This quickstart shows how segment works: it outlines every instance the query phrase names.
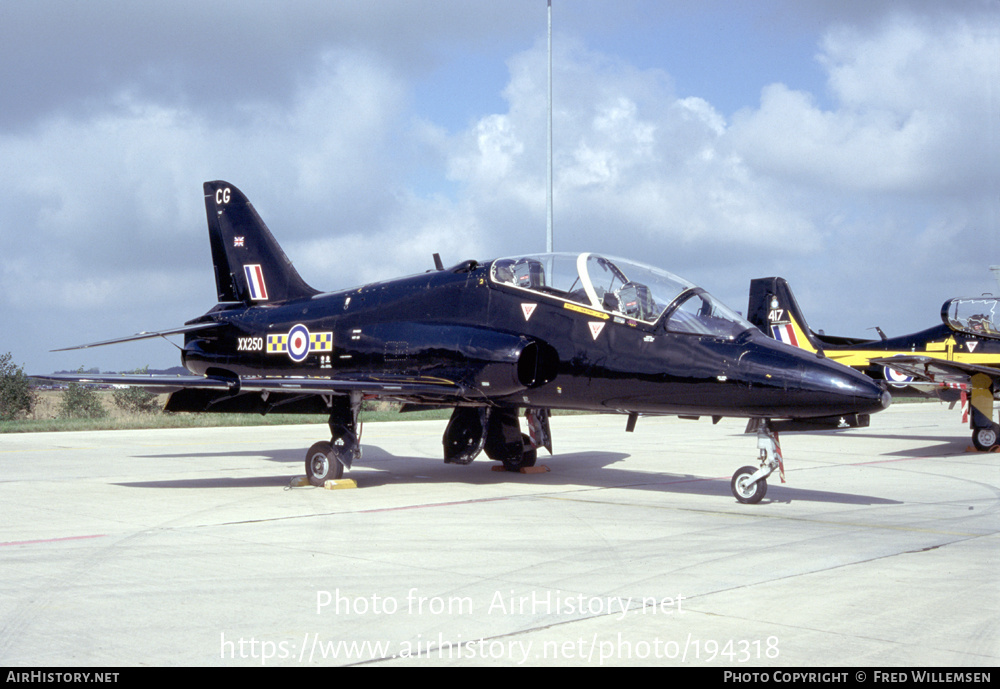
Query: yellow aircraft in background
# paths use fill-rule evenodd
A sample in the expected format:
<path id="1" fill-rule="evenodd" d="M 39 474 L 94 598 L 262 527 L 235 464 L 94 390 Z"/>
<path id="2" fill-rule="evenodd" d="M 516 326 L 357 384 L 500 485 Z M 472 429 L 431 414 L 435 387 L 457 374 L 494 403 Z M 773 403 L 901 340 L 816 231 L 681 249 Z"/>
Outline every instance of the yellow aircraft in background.
<path id="1" fill-rule="evenodd" d="M 990 296 L 952 299 L 945 302 L 941 310 L 942 324 L 911 334 L 889 338 L 879 329 L 880 340 L 831 336 L 811 331 L 786 280 L 778 276 L 751 280 L 747 319 L 769 336 L 859 370 L 893 388 L 893 395 L 905 394 L 906 389 L 918 390 L 920 394 L 936 394 L 946 401 L 969 401 L 968 421 L 972 430 L 972 442 L 978 450 L 987 450 L 1000 444 L 1000 425 L 994 419 L 994 401 L 1000 394 L 1000 300 Z"/>

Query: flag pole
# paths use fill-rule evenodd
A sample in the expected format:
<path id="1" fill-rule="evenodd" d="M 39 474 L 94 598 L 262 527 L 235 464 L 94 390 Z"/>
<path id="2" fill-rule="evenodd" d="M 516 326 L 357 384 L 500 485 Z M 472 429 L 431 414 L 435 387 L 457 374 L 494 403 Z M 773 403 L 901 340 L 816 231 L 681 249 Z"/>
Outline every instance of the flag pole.
<path id="1" fill-rule="evenodd" d="M 552 142 L 552 1 L 547 0 L 548 20 L 548 95 L 547 120 L 547 228 L 546 251 L 550 253 L 554 251 L 553 232 L 553 181 Z"/>

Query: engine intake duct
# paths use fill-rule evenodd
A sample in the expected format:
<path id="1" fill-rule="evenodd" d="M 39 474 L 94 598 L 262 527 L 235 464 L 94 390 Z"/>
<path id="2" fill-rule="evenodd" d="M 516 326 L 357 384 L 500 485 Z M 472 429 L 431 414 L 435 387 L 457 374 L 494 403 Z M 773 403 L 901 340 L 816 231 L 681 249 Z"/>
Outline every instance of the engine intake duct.
<path id="1" fill-rule="evenodd" d="M 523 349 L 518 359 L 517 366 L 517 376 L 520 383 L 528 388 L 535 388 L 550 382 L 556 377 L 558 366 L 558 355 L 555 349 L 549 345 L 541 342 L 534 341 L 528 343 Z"/>

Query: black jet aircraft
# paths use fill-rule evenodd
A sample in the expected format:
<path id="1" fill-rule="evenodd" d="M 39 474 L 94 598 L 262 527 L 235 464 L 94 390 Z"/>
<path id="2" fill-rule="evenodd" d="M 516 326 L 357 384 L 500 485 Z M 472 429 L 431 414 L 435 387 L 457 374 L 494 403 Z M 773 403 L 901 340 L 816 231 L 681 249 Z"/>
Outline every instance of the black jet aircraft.
<path id="1" fill-rule="evenodd" d="M 626 414 L 628 432 L 643 414 L 750 418 L 759 433 L 760 467 L 742 467 L 732 478 L 733 493 L 741 502 L 754 503 L 765 495 L 767 478 L 782 463 L 776 430 L 801 426 L 811 429 L 866 425 L 868 415 L 889 405 L 889 395 L 873 381 L 849 368 L 769 339 L 703 290 L 667 272 L 632 262 L 589 253 L 512 256 L 485 262 L 467 260 L 446 269 L 435 254 L 435 271 L 323 294 L 303 281 L 243 193 L 226 181 L 204 183 L 204 195 L 219 304 L 181 327 L 99 342 L 84 347 L 183 333 L 182 365 L 193 375 L 179 377 L 127 375 L 61 376 L 66 379 L 171 389 L 166 411 L 202 412 L 311 413 L 328 415 L 331 440 L 317 442 L 306 452 L 305 472 L 314 486 L 339 477 L 360 457 L 359 412 L 364 398 L 385 398 L 403 403 L 402 409 L 446 407 L 455 409 L 443 435 L 444 462 L 467 465 L 482 451 L 511 471 L 534 464 L 539 446 L 552 451 L 548 411 L 562 409 Z M 521 433 L 520 411 L 525 413 L 528 434 Z"/>
<path id="2" fill-rule="evenodd" d="M 968 399 L 971 410 L 968 419 L 972 432 L 972 441 L 977 449 L 986 450 L 1000 443 L 1000 426 L 993 419 L 993 401 L 1000 391 L 1000 300 L 991 296 L 951 299 L 942 304 L 941 315 L 943 323 L 919 332 L 890 338 L 879 329 L 880 339 L 851 338 L 819 334 L 810 329 L 786 280 L 778 276 L 751 280 L 748 312 L 748 319 L 764 332 L 779 340 L 814 353 L 822 352 L 826 357 L 852 367 L 897 390 L 916 389 L 923 394 L 935 394 L 945 400 Z"/>

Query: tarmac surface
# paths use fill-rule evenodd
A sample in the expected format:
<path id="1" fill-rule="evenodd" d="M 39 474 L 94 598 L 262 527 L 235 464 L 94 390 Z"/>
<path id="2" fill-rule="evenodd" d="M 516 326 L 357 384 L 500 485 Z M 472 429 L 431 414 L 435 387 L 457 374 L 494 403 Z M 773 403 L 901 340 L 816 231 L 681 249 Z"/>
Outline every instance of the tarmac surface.
<path id="1" fill-rule="evenodd" d="M 787 484 L 772 475 L 764 502 L 744 506 L 731 497 L 730 478 L 737 467 L 756 464 L 756 438 L 742 433 L 746 422 L 641 418 L 634 433 L 625 433 L 625 416 L 557 416 L 552 419 L 555 455 L 538 454 L 547 474 L 493 472 L 487 459 L 456 467 L 440 460 L 444 421 L 373 423 L 363 426 L 364 456 L 347 476 L 358 483 L 354 490 L 290 487 L 309 445 L 327 435 L 326 424 L 279 427 L 15 434 L 0 437 L 0 666 L 18 666 L 609 665 L 670 665 L 732 668 L 994 666 L 1000 663 L 1000 454 L 966 452 L 971 437 L 957 410 L 933 404 L 899 404 L 873 417 L 870 429 L 782 436 Z"/>

